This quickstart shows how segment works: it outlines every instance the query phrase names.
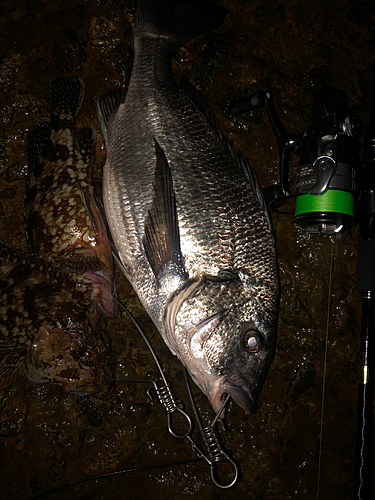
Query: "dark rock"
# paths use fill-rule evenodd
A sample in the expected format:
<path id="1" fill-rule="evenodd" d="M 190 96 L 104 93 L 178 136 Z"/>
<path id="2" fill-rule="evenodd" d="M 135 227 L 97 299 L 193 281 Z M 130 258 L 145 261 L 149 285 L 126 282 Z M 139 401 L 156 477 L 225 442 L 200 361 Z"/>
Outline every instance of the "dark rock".
<path id="1" fill-rule="evenodd" d="M 291 395 L 291 399 L 294 404 L 299 398 L 304 393 L 312 386 L 315 374 L 315 366 L 311 363 L 307 363 L 297 368 L 295 376 L 290 386 Z"/>
<path id="2" fill-rule="evenodd" d="M 17 424 L 16 423 L 9 420 L 6 420 L 0 423 L 0 437 L 6 438 L 7 437 L 15 437 L 17 434 L 19 429 Z"/>
<path id="3" fill-rule="evenodd" d="M 193 84 L 200 90 L 202 90 L 209 85 L 216 81 L 216 71 L 226 62 L 228 54 L 228 48 L 224 41 L 219 37 L 211 37 L 208 41 L 203 51 L 201 67 Z"/>
<path id="4" fill-rule="evenodd" d="M 131 74 L 132 67 L 133 63 L 133 53 L 132 49 L 129 44 L 125 42 L 121 42 L 121 43 L 117 45 L 114 49 L 113 54 L 117 71 L 122 77 L 124 85 L 128 86 Z"/>
<path id="5" fill-rule="evenodd" d="M 36 494 L 40 491 L 41 487 L 39 483 L 38 479 L 36 475 L 33 475 L 30 479 L 30 488 L 32 493 L 35 494 Z"/>
<path id="6" fill-rule="evenodd" d="M 311 87 L 318 89 L 323 86 L 332 85 L 334 84 L 334 73 L 327 65 L 323 65 L 318 67 L 311 70 L 309 74 L 309 82 Z"/>
<path id="7" fill-rule="evenodd" d="M 21 178 L 25 178 L 27 176 L 28 170 L 27 165 L 22 165 L 18 163 L 13 163 L 15 164 L 10 165 L 6 171 L 5 180 L 8 182 L 12 182 L 20 180 Z"/>
<path id="8" fill-rule="evenodd" d="M 264 3 L 263 3 L 257 7 L 254 12 L 254 17 L 257 19 L 269 19 L 271 15 L 270 9 L 268 4 Z"/>
<path id="9" fill-rule="evenodd" d="M 368 1 L 354 2 L 351 7 L 351 13 L 358 25 L 363 26 L 368 22 L 370 16 L 373 16 L 375 13 L 375 3 L 370 0 Z"/>
<path id="10" fill-rule="evenodd" d="M 3 138 L 0 138 L 0 169 L 2 169 L 4 165 L 4 158 L 5 148 L 3 144 Z M 0 60 L 0 65 L 1 63 L 1 58 Z"/>
<path id="11" fill-rule="evenodd" d="M 354 32 L 356 33 L 350 33 L 347 35 L 347 39 L 352 43 L 355 44 L 360 37 L 360 33 L 358 32 Z"/>
<path id="12" fill-rule="evenodd" d="M 281 19 L 285 20 L 285 4 L 281 4 L 276 7 L 276 12 L 279 16 Z"/>
<path id="13" fill-rule="evenodd" d="M 76 400 L 78 406 L 84 415 L 87 419 L 90 426 L 93 427 L 99 427 L 102 423 L 102 416 L 90 397 L 78 394 Z"/>
<path id="14" fill-rule="evenodd" d="M 0 191 L 0 200 L 9 200 L 13 199 L 16 195 L 17 191 L 15 187 L 10 187 L 12 188 L 3 189 L 5 190 Z"/>
<path id="15" fill-rule="evenodd" d="M 16 7 L 10 12 L 10 18 L 12 22 L 16 23 L 25 19 L 30 16 L 31 12 L 31 7 L 26 2 L 26 4 Z"/>
<path id="16" fill-rule="evenodd" d="M 64 28 L 54 40 L 52 46 L 52 57 L 59 71 L 63 73 L 66 73 L 80 70 L 87 59 L 87 55 L 85 50 L 81 44 L 77 32 L 71 28 Z"/>
<path id="17" fill-rule="evenodd" d="M 135 14 L 136 10 L 136 0 L 97 0 L 97 5 L 112 7 L 110 8 L 121 10 L 126 13 L 131 14 Z"/>

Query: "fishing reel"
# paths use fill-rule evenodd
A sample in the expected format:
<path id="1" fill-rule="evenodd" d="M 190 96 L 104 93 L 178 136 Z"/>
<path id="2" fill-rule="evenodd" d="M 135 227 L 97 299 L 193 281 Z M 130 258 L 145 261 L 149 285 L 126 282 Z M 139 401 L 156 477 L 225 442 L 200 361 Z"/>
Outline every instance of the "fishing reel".
<path id="1" fill-rule="evenodd" d="M 279 153 L 280 185 L 264 189 L 266 200 L 275 212 L 287 199 L 296 198 L 294 217 L 294 221 L 311 234 L 335 234 L 354 223 L 354 201 L 356 193 L 356 172 L 360 164 L 359 155 L 361 147 L 359 139 L 363 129 L 361 120 L 350 112 L 344 92 L 334 87 L 321 87 L 316 97 L 311 124 L 301 134 L 295 135 L 288 134 L 282 124 L 276 111 L 271 93 L 260 90 L 248 97 L 235 100 L 230 103 L 230 111 L 237 116 L 247 111 L 262 107 L 265 107 L 277 141 Z M 295 179 L 295 195 L 291 194 L 289 186 L 289 171 L 292 152 L 300 157 Z"/>

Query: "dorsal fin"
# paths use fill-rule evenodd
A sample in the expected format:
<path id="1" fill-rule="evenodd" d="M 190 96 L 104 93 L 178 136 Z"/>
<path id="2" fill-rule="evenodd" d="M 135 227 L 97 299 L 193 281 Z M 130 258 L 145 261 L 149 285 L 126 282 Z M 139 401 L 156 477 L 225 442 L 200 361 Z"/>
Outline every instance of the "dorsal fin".
<path id="1" fill-rule="evenodd" d="M 180 87 L 193 103 L 201 112 L 205 117 L 212 128 L 217 135 L 225 149 L 228 151 L 234 160 L 239 166 L 244 174 L 249 183 L 253 188 L 256 193 L 262 208 L 266 216 L 272 233 L 272 225 L 267 205 L 255 171 L 250 166 L 246 158 L 244 158 L 239 151 L 237 151 L 232 142 L 223 135 L 210 106 L 201 93 L 188 81 L 187 77 L 183 77 L 180 81 Z"/>
<path id="2" fill-rule="evenodd" d="M 52 148 L 51 135 L 51 126 L 49 122 L 43 122 L 36 127 L 32 132 L 30 132 L 27 138 L 27 145 L 28 169 L 29 173 L 33 175 L 36 179 L 40 176 L 44 168 L 44 163 L 39 160 L 47 157 Z"/>
<path id="3" fill-rule="evenodd" d="M 97 103 L 97 113 L 100 130 L 105 144 L 106 143 L 107 129 L 110 122 L 115 115 L 119 106 L 125 101 L 126 93 L 125 89 L 113 89 L 100 96 L 99 97 Z"/>
<path id="4" fill-rule="evenodd" d="M 77 131 L 75 135 L 78 146 L 83 159 L 84 163 L 88 165 L 89 171 L 93 166 L 95 159 L 95 149 L 96 133 L 95 128 L 91 126 Z M 91 177 L 91 172 L 89 174 Z"/>

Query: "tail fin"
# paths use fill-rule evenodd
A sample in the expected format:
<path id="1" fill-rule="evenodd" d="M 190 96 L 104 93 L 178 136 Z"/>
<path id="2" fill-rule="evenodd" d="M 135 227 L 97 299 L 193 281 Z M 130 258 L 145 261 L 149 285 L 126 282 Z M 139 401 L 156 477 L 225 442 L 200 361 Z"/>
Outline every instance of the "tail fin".
<path id="1" fill-rule="evenodd" d="M 178 48 L 189 40 L 199 35 L 212 30 L 220 25 L 224 20 L 227 10 L 206 0 L 138 0 L 137 14 L 136 37 L 143 36 L 152 36 L 159 35 L 174 40 Z"/>

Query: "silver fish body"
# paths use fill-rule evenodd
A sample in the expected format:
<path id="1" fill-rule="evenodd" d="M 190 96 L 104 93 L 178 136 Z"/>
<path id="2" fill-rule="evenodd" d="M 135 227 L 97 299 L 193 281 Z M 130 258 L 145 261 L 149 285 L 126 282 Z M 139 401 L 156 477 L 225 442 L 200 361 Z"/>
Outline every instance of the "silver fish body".
<path id="1" fill-rule="evenodd" d="M 103 195 L 106 214 L 112 237 L 128 278 L 171 351 L 182 360 L 217 412 L 224 393 L 229 393 L 246 411 L 251 412 L 273 355 L 279 291 L 275 248 L 269 221 L 254 174 L 221 135 L 207 106 L 190 86 L 185 91 L 176 86 L 171 68 L 171 60 L 178 48 L 190 38 L 219 25 L 224 17 L 224 10 L 206 1 L 156 1 L 140 0 L 138 4 L 134 67 L 125 100 L 114 105 L 115 97 L 105 96 L 99 102 L 98 109 L 107 151 L 104 173 Z"/>

